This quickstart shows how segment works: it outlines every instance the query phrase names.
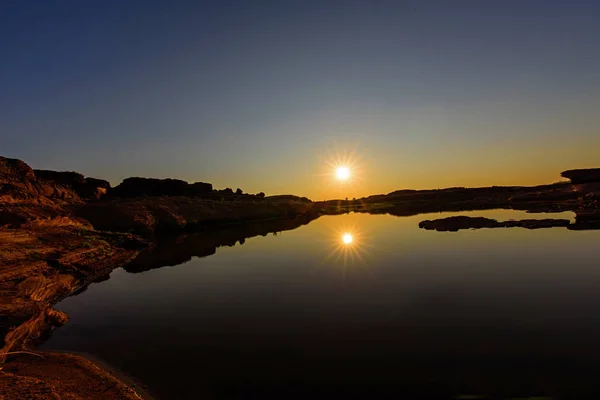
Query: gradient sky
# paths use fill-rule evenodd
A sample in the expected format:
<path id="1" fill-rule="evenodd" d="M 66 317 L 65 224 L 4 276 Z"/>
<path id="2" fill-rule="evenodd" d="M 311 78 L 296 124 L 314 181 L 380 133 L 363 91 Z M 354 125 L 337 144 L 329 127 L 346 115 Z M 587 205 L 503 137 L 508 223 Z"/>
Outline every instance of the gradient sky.
<path id="1" fill-rule="evenodd" d="M 25 160 L 35 168 L 73 170 L 117 184 L 127 176 L 167 177 L 210 182 L 219 188 L 239 187 L 248 192 L 293 193 L 317 199 L 386 193 L 396 189 L 503 184 L 534 184 L 558 181 L 562 169 L 600 166 L 600 1 L 509 0 L 495 1 L 351 1 L 227 1 L 95 1 L 9 0 L 0 2 L 0 154 Z M 353 152 L 360 171 L 351 186 L 332 184 L 327 164 L 335 154 L 343 156 Z"/>

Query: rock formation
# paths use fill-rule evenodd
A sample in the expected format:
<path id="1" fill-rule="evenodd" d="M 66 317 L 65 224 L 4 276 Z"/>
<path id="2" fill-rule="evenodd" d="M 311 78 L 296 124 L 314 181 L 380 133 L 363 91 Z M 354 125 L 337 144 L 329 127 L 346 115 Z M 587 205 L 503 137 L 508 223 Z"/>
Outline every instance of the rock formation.
<path id="1" fill-rule="evenodd" d="M 132 197 L 155 196 L 200 196 L 212 192 L 212 186 L 210 183 L 198 182 L 190 184 L 182 180 L 174 179 L 164 179 L 148 178 L 132 177 L 126 179 L 119 185 L 114 188 L 111 192 L 111 196 L 116 197 Z"/>
<path id="2" fill-rule="evenodd" d="M 0 179 L 35 179 L 35 175 L 33 169 L 23 161 L 16 159 L 7 158 L 0 156 Z"/>
<path id="3" fill-rule="evenodd" d="M 578 184 L 596 182 L 600 182 L 600 168 L 595 168 L 591 169 L 576 169 L 564 171 L 560 175 L 570 180 L 574 184 Z"/>
<path id="4" fill-rule="evenodd" d="M 81 198 L 88 199 L 98 199 L 107 193 L 110 189 L 110 183 L 105 180 L 94 178 L 85 178 L 83 175 L 76 172 L 65 171 L 63 172 L 47 170 L 34 170 L 35 176 L 46 181 L 53 182 L 70 188 L 76 192 Z"/>

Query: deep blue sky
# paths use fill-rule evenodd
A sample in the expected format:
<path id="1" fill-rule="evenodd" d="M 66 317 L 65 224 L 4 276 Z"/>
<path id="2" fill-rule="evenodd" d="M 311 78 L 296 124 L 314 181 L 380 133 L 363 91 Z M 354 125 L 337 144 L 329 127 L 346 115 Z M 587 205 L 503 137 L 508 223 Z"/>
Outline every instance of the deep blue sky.
<path id="1" fill-rule="evenodd" d="M 533 184 L 557 180 L 561 169 L 600 165 L 600 1 L 507 0 L 499 1 L 285 1 L 51 1 L 0 1 L 0 154 L 23 159 L 36 168 L 74 170 L 118 183 L 127 176 L 171 177 L 212 182 L 218 187 L 239 187 L 250 192 L 293 193 L 318 198 L 364 195 L 406 188 L 499 184 Z M 333 156 L 345 157 L 355 150 L 355 182 L 341 188 L 331 183 L 328 164 Z"/>

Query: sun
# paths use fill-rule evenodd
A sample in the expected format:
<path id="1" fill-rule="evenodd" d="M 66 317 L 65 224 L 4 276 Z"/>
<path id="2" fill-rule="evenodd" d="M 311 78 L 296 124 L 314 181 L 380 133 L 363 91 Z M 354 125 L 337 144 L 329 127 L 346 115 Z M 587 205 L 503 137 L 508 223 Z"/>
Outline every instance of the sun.
<path id="1" fill-rule="evenodd" d="M 349 179 L 351 174 L 350 169 L 346 166 L 340 166 L 336 168 L 335 173 L 337 178 L 341 181 L 345 181 Z"/>
<path id="2" fill-rule="evenodd" d="M 350 245 L 353 241 L 353 235 L 349 233 L 344 233 L 342 236 L 342 242 L 346 245 Z"/>

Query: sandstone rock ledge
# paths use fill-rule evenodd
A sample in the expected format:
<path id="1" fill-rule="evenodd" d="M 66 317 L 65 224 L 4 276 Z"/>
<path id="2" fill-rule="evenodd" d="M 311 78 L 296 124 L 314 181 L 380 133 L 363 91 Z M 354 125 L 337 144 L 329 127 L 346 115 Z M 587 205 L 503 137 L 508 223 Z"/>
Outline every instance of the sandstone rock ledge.
<path id="1" fill-rule="evenodd" d="M 43 400 L 55 399 L 86 400 L 141 400 L 148 397 L 139 388 L 133 389 L 124 384 L 109 372 L 84 358 L 73 354 L 61 353 L 41 352 L 36 355 L 28 354 L 19 354 L 0 371 L 0 399 L 16 399 Z"/>

